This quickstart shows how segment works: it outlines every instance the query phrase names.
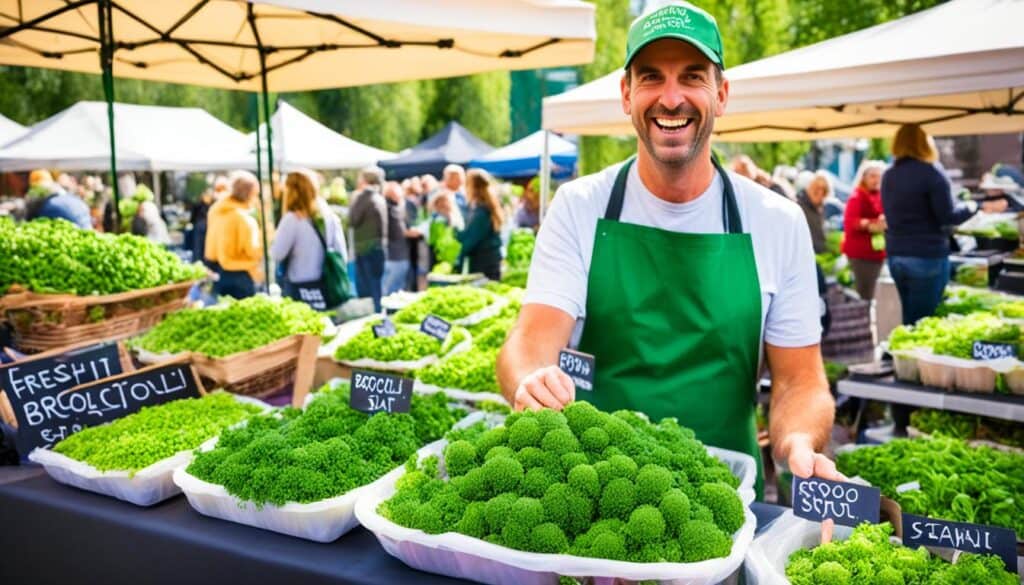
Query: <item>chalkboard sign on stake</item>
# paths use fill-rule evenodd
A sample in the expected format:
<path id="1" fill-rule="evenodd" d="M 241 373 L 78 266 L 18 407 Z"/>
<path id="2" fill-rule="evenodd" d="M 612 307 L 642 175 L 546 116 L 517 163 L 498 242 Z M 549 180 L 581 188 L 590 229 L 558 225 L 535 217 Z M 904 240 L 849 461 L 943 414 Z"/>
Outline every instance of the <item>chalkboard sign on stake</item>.
<path id="1" fill-rule="evenodd" d="M 879 523 L 881 503 L 880 488 L 844 482 L 833 481 L 820 478 L 806 478 L 794 477 L 792 489 L 794 515 L 810 520 L 819 521 L 830 518 L 838 524 L 849 526 L 856 526 L 862 522 Z"/>
<path id="2" fill-rule="evenodd" d="M 423 333 L 433 336 L 443 342 L 447 337 L 452 327 L 450 323 L 434 315 L 429 315 L 422 321 L 420 329 Z"/>
<path id="3" fill-rule="evenodd" d="M 52 395 L 70 388 L 122 373 L 126 362 L 124 350 L 119 342 L 88 342 L 55 349 L 29 356 L 22 356 L 13 362 L 0 365 L 0 392 L 4 421 L 17 428 L 18 422 L 13 410 L 27 403 L 32 404 L 44 395 Z"/>
<path id="4" fill-rule="evenodd" d="M 593 391 L 593 386 L 595 370 L 595 356 L 569 349 L 562 349 L 559 354 L 559 368 L 571 378 L 578 389 L 586 391 Z"/>
<path id="5" fill-rule="evenodd" d="M 1004 562 L 1008 571 L 1017 573 L 1016 535 L 1014 531 L 1006 528 L 935 519 L 911 514 L 902 513 L 902 540 L 904 545 L 912 547 L 927 546 L 953 549 L 971 553 L 992 554 L 999 556 Z"/>
<path id="6" fill-rule="evenodd" d="M 1017 345 L 1012 343 L 995 342 L 979 340 L 975 340 L 972 345 L 972 358 L 976 360 L 991 360 L 1005 358 L 1017 358 Z"/>
<path id="7" fill-rule="evenodd" d="M 373 333 L 375 338 L 385 338 L 393 336 L 398 332 L 393 321 L 386 317 L 380 323 L 371 327 Z"/>
<path id="8" fill-rule="evenodd" d="M 361 370 L 354 370 L 351 377 L 350 392 L 350 407 L 371 414 L 379 412 L 394 413 L 400 413 L 409 412 L 414 383 L 412 379 L 393 375 Z"/>
<path id="9" fill-rule="evenodd" d="M 186 356 L 134 371 L 102 379 L 41 397 L 35 403 L 26 403 L 15 410 L 18 419 L 17 450 L 24 456 L 37 447 L 49 447 L 83 428 L 105 423 L 139 411 L 142 407 L 156 405 L 178 399 L 200 397 L 206 393 Z"/>

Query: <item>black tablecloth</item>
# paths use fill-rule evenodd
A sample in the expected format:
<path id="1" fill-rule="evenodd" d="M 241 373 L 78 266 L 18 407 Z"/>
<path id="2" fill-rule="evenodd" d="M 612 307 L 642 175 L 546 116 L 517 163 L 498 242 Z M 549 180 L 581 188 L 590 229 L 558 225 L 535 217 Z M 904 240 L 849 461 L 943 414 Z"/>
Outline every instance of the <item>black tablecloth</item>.
<path id="1" fill-rule="evenodd" d="M 387 554 L 368 530 L 358 527 L 331 544 L 320 544 L 207 517 L 192 510 L 184 497 L 178 496 L 150 508 L 141 508 L 118 500 L 58 484 L 40 471 L 25 478 L 13 478 L 26 471 L 7 467 L 0 470 L 0 583 L 168 584 L 173 585 L 214 583 L 219 584 L 290 583 L 308 585 L 323 583 L 458 583 L 462 581 L 413 570 Z M 759 530 L 785 510 L 777 505 L 754 504 Z"/>

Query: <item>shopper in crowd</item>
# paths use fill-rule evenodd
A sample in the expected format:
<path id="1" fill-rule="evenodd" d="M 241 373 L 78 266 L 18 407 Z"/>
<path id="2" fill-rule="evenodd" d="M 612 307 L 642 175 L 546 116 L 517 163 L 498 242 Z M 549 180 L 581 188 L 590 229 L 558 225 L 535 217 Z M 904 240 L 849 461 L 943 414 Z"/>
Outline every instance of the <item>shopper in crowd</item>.
<path id="1" fill-rule="evenodd" d="M 54 181 L 51 174 L 46 169 L 37 169 L 30 173 L 25 216 L 27 220 L 42 218 L 64 219 L 83 229 L 92 229 L 92 219 L 88 205 L 77 195 L 67 191 Z"/>
<path id="2" fill-rule="evenodd" d="M 886 228 L 885 216 L 883 212 L 880 187 L 882 175 L 885 169 L 885 163 L 877 160 L 865 160 L 860 166 L 854 181 L 854 188 L 846 204 L 844 215 L 844 236 L 840 251 L 847 256 L 854 279 L 854 285 L 861 299 L 869 301 L 873 299 L 876 283 L 885 259 L 884 245 L 877 245 Z"/>
<path id="3" fill-rule="evenodd" d="M 464 230 L 457 230 L 456 236 L 462 247 L 455 267 L 457 271 L 468 260 L 468 270 L 473 273 L 482 273 L 491 280 L 500 280 L 501 248 L 500 232 L 504 221 L 504 214 L 489 175 L 481 169 L 471 169 L 467 176 L 467 192 L 470 208 L 470 214 Z"/>
<path id="4" fill-rule="evenodd" d="M 132 234 L 142 236 L 156 243 L 163 245 L 170 245 L 170 239 L 167 225 L 160 213 L 159 209 L 155 203 L 149 200 L 140 202 L 137 208 L 136 213 L 132 220 L 130 229 Z"/>
<path id="5" fill-rule="evenodd" d="M 828 175 L 819 171 L 810 182 L 805 190 L 798 195 L 797 202 L 803 212 L 810 231 L 814 254 L 820 254 L 828 251 L 825 233 L 824 202 L 832 193 L 832 187 Z"/>
<path id="6" fill-rule="evenodd" d="M 772 378 L 771 439 L 775 454 L 796 476 L 840 479 L 833 464 L 822 453 L 833 425 L 834 406 L 821 361 L 819 302 L 810 237 L 798 205 L 737 174 L 724 171 L 712 157 L 710 141 L 716 117 L 725 114 L 730 87 L 724 77 L 721 33 L 709 13 L 686 2 L 656 6 L 633 23 L 628 34 L 625 70 L 620 83 L 623 110 L 630 116 L 638 139 L 637 158 L 561 186 L 539 232 L 522 309 L 498 359 L 498 379 L 508 401 L 517 409 L 560 408 L 573 399 L 588 400 L 604 411 L 641 410 L 653 420 L 674 416 L 707 444 L 760 456 L 752 395 L 763 354 Z M 559 351 L 568 346 L 580 319 L 584 321 L 578 349 L 595 357 L 594 392 L 576 392 L 574 382 L 557 367 Z"/>
<path id="7" fill-rule="evenodd" d="M 388 242 L 388 220 L 387 205 L 381 192 L 384 182 L 384 170 L 375 166 L 369 166 L 360 171 L 357 181 L 356 192 L 349 209 L 349 223 L 354 235 L 354 250 L 356 266 L 356 286 L 359 297 L 371 297 L 376 311 L 380 311 L 381 288 L 386 262 L 386 250 Z"/>
<path id="8" fill-rule="evenodd" d="M 528 182 L 523 191 L 514 219 L 515 226 L 519 228 L 529 228 L 535 231 L 539 228 L 539 200 L 540 182 L 539 177 L 535 177 Z"/>
<path id="9" fill-rule="evenodd" d="M 387 255 L 381 288 L 384 296 L 405 289 L 410 268 L 409 244 L 406 239 L 407 229 L 405 200 L 400 186 L 397 182 L 389 181 L 384 185 L 383 193 L 387 207 L 387 231 L 388 237 L 386 255 Z"/>
<path id="10" fill-rule="evenodd" d="M 272 260 L 279 264 L 286 264 L 280 284 L 285 295 L 294 299 L 304 301 L 295 285 L 322 280 L 324 260 L 327 250 L 338 252 L 344 259 L 348 257 L 343 230 L 339 218 L 319 196 L 319 181 L 313 173 L 307 170 L 290 172 L 286 177 L 283 206 L 284 214 L 277 229 L 270 250 Z"/>
<path id="11" fill-rule="evenodd" d="M 425 174 L 420 177 L 421 181 L 421 189 L 422 205 L 426 206 L 429 202 L 430 198 L 434 196 L 441 188 L 440 184 L 434 176 L 429 174 Z"/>
<path id="12" fill-rule="evenodd" d="M 468 198 L 466 192 L 466 171 L 462 166 L 455 164 L 448 164 L 443 171 L 443 188 L 452 194 L 457 205 L 464 218 L 469 216 L 469 207 Z"/>
<path id="13" fill-rule="evenodd" d="M 731 167 L 734 172 L 755 182 L 787 198 L 788 196 L 784 188 L 775 181 L 770 174 L 759 168 L 752 158 L 745 154 L 741 154 L 734 157 L 731 162 Z"/>
<path id="14" fill-rule="evenodd" d="M 229 193 L 230 183 L 226 176 L 217 176 L 214 180 L 212 187 L 205 191 L 191 208 L 190 221 L 193 227 L 193 259 L 200 259 L 204 257 L 205 244 L 208 225 L 208 214 L 211 207 L 215 202 L 221 200 Z"/>
<path id="15" fill-rule="evenodd" d="M 978 208 L 973 202 L 957 202 L 953 199 L 949 180 L 936 166 L 938 154 L 930 137 L 917 124 L 905 124 L 898 129 L 892 147 L 894 162 L 881 178 L 881 197 L 886 226 L 886 248 L 889 270 L 897 287 L 901 301 L 903 324 L 911 324 L 923 317 L 932 315 L 939 304 L 950 275 L 950 236 L 954 227 L 971 217 Z"/>
<path id="16" fill-rule="evenodd" d="M 261 232 L 253 208 L 258 198 L 259 182 L 254 175 L 246 171 L 235 171 L 230 178 L 230 195 L 212 204 L 207 217 L 208 226 L 204 250 L 205 262 L 219 274 L 213 290 L 217 296 L 229 296 L 240 299 L 254 295 L 257 282 L 262 281 L 261 263 L 263 250 Z"/>
<path id="17" fill-rule="evenodd" d="M 405 210 L 407 227 L 406 238 L 409 255 L 410 268 L 407 279 L 406 286 L 407 290 L 415 291 L 420 289 L 420 279 L 429 272 L 429 252 L 424 235 L 419 227 L 425 218 L 423 212 L 425 203 L 422 193 L 423 186 L 420 177 L 411 177 L 405 187 Z"/>

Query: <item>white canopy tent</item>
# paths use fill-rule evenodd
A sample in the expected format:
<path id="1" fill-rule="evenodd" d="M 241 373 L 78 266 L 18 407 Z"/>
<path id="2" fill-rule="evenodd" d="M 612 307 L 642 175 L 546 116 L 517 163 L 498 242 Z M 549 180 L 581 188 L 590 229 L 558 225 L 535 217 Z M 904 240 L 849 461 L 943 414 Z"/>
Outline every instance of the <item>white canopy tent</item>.
<path id="1" fill-rule="evenodd" d="M 22 136 L 29 129 L 0 114 L 0 146 L 8 143 Z"/>
<path id="2" fill-rule="evenodd" d="M 358 168 L 395 157 L 395 153 L 379 149 L 360 143 L 332 130 L 284 101 L 279 101 L 277 110 L 271 118 L 274 160 L 274 167 L 286 172 L 301 168 L 321 170 L 334 170 Z M 260 125 L 260 138 L 265 148 L 265 125 Z M 254 132 L 250 137 L 252 153 L 256 150 Z"/>
<path id="3" fill-rule="evenodd" d="M 255 167 L 255 161 L 249 152 L 249 143 L 245 135 L 217 119 L 203 109 L 123 104 L 114 104 L 116 114 L 117 158 L 119 170 L 142 171 L 162 171 L 166 170 L 201 171 Z M 65 170 L 108 170 L 110 166 L 109 139 L 106 106 L 104 102 L 80 102 L 31 127 L 26 134 L 0 148 L 0 171 L 25 171 L 37 168 L 55 168 Z"/>
<path id="4" fill-rule="evenodd" d="M 714 123 L 717 141 L 756 142 L 843 137 L 891 137 L 900 123 L 916 122 L 936 136 L 1014 132 L 1024 130 L 1024 36 L 1020 28 L 1024 18 L 1024 0 L 956 0 L 906 17 L 727 70 L 731 88 L 726 114 Z M 543 102 L 543 128 L 569 133 L 597 135 L 632 134 L 633 128 L 620 106 L 619 70 Z"/>

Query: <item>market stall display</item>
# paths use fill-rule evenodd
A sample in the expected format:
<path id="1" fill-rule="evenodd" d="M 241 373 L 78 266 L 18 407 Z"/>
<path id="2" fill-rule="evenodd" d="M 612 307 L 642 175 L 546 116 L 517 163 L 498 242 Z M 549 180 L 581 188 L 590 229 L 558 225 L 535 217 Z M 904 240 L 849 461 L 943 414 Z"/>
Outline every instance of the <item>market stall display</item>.
<path id="1" fill-rule="evenodd" d="M 429 315 L 435 315 L 455 325 L 472 326 L 497 315 L 508 303 L 508 299 L 483 288 L 467 286 L 448 286 L 429 289 L 419 298 L 394 314 L 394 322 L 419 325 Z"/>
<path id="2" fill-rule="evenodd" d="M 514 230 L 510 237 L 506 257 L 506 268 L 502 275 L 502 282 L 517 287 L 525 287 L 536 239 L 535 232 L 531 229 L 524 228 Z"/>
<path id="3" fill-rule="evenodd" d="M 842 526 L 836 527 L 837 540 L 821 545 L 821 530 L 819 524 L 798 518 L 787 512 L 753 542 L 746 560 L 746 582 L 752 585 L 787 583 L 794 585 L 808 585 L 854 583 L 896 584 L 903 583 L 984 583 L 1012 585 L 1019 582 L 1016 574 L 1007 572 L 999 556 L 964 554 L 954 563 L 931 553 L 925 548 L 909 548 L 892 541 L 893 527 L 888 523 L 874 525 L 866 523 L 852 529 Z"/>
<path id="4" fill-rule="evenodd" d="M 909 434 L 945 436 L 970 441 L 974 444 L 988 444 L 996 448 L 1024 449 L 1024 426 L 989 417 L 956 413 L 930 409 L 919 409 L 910 414 Z"/>
<path id="5" fill-rule="evenodd" d="M 217 440 L 201 448 L 192 462 L 180 467 L 174 474 L 175 483 L 182 488 L 193 507 L 203 514 L 322 542 L 333 541 L 356 525 L 352 509 L 363 488 L 387 475 L 425 445 L 441 438 L 466 412 L 449 406 L 445 395 L 413 396 L 409 413 L 368 415 L 349 406 L 349 385 L 343 384 L 320 390 L 303 410 L 288 407 L 281 411 L 249 419 L 245 425 L 223 432 Z"/>
<path id="6" fill-rule="evenodd" d="M 350 367 L 364 367 L 391 371 L 404 372 L 430 366 L 446 355 L 463 351 L 468 348 L 471 342 L 471 336 L 465 328 L 454 326 L 444 340 L 439 339 L 420 330 L 419 325 L 396 324 L 394 334 L 389 336 L 378 336 L 373 329 L 381 324 L 382 319 L 369 319 L 355 335 L 341 342 L 337 347 L 334 353 L 335 360 Z"/>
<path id="7" fill-rule="evenodd" d="M 903 512 L 936 518 L 1005 527 L 1016 531 L 1019 540 L 1024 533 L 1024 501 L 1013 496 L 1024 492 L 1024 455 L 1002 451 L 983 446 L 973 447 L 961 440 L 945 437 L 935 437 L 928 439 L 897 439 L 883 445 L 857 448 L 838 453 L 836 461 L 838 469 L 849 477 L 859 476 L 882 490 L 882 494 L 900 504 Z"/>
<path id="8" fill-rule="evenodd" d="M 190 459 L 194 449 L 226 428 L 264 410 L 266 405 L 221 392 L 216 392 L 200 398 L 181 399 L 150 407 L 103 425 L 84 429 L 59 442 L 50 449 L 37 448 L 29 456 L 30 460 L 43 466 L 56 481 L 144 506 L 152 505 L 180 492 L 171 479 L 174 469 Z"/>
<path id="9" fill-rule="evenodd" d="M 80 229 L 63 220 L 41 219 L 17 225 L 7 217 L 0 218 L 0 293 L 0 311 L 14 329 L 16 346 L 23 351 L 35 352 L 92 340 L 118 339 L 135 334 L 157 323 L 166 314 L 184 306 L 188 292 L 196 280 L 206 277 L 206 270 L 200 265 L 184 264 L 173 254 L 144 238 L 127 234 L 111 235 Z"/>
<path id="10" fill-rule="evenodd" d="M 754 468 L 749 456 L 706 448 L 672 418 L 653 423 L 634 412 L 603 413 L 586 402 L 574 402 L 562 412 L 547 410 L 513 413 L 498 427 L 481 425 L 449 434 L 446 444 L 407 466 L 405 475 L 368 493 L 356 506 L 359 520 L 376 534 L 387 551 L 419 569 L 494 583 L 537 583 L 550 581 L 552 574 L 576 577 L 647 579 L 698 583 L 719 581 L 737 568 L 753 533 L 754 519 L 747 507 L 753 499 Z"/>
<path id="11" fill-rule="evenodd" d="M 165 321 L 145 334 L 128 342 L 141 361 L 152 363 L 174 355 L 188 354 L 199 375 L 211 383 L 234 393 L 261 396 L 271 394 L 296 380 L 301 365 L 310 370 L 325 327 L 324 316 L 300 301 L 259 295 L 238 301 L 227 299 L 212 307 L 201 309 L 186 309 L 168 316 Z"/>

